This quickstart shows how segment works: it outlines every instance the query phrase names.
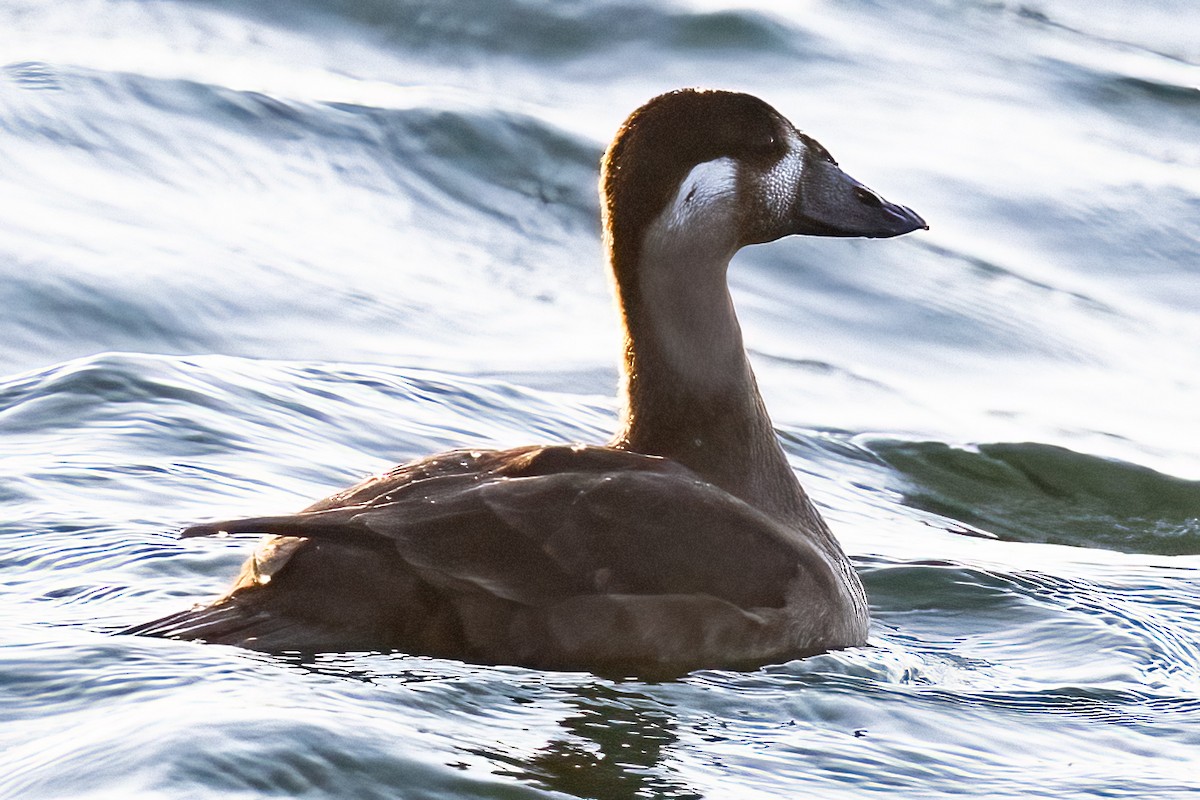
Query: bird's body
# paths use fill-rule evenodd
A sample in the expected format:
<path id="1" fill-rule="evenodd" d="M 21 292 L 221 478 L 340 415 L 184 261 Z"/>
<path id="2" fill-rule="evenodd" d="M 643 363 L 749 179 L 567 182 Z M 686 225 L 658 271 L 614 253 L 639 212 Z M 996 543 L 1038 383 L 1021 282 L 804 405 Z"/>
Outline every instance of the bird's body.
<path id="1" fill-rule="evenodd" d="M 408 463 L 318 502 L 299 514 L 220 522 L 188 528 L 185 537 L 225 532 L 274 534 L 249 560 L 229 593 L 212 603 L 139 626 L 130 632 L 224 643 L 271 651 L 395 650 L 481 662 L 642 674 L 680 672 L 700 667 L 757 665 L 865 643 L 868 619 L 864 590 L 846 556 L 796 480 L 776 438 L 749 365 L 724 274 L 739 247 L 792 234 L 894 236 L 925 225 L 912 211 L 888 203 L 840 172 L 828 153 L 759 99 L 737 93 L 684 91 L 657 97 L 630 116 L 606 154 L 602 182 L 606 242 L 626 335 L 621 428 L 608 446 L 535 446 L 503 451 L 454 451 Z"/>

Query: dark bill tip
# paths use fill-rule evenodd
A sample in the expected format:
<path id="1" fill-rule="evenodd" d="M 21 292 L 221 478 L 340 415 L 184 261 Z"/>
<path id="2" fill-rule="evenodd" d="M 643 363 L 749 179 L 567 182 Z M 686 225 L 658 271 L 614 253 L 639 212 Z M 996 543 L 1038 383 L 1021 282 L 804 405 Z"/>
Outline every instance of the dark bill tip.
<path id="1" fill-rule="evenodd" d="M 929 226 L 922 217 L 908 207 L 886 202 L 884 208 L 890 218 L 882 226 L 886 232 L 880 233 L 876 238 L 886 238 L 905 234 L 919 230 L 929 230 Z"/>

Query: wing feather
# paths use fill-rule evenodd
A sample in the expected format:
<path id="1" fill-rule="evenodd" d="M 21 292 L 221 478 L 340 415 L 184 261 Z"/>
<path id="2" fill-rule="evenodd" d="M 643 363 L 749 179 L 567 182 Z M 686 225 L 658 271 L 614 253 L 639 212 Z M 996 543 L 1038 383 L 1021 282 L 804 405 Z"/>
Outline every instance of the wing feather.
<path id="1" fill-rule="evenodd" d="M 206 523 L 185 529 L 185 537 L 230 533 L 265 533 L 294 539 L 272 552 L 270 581 L 246 581 L 212 606 L 167 617 L 129 632 L 227 642 L 260 649 L 337 649 L 350 639 L 434 654 L 552 666 L 638 660 L 689 664 L 695 657 L 717 663 L 722 649 L 750 653 L 779 645 L 788 593 L 826 581 L 816 547 L 755 509 L 670 461 L 613 449 L 562 446 L 482 453 L 459 451 L 401 467 L 294 514 Z M 347 601 L 363 620 L 344 620 Z"/>

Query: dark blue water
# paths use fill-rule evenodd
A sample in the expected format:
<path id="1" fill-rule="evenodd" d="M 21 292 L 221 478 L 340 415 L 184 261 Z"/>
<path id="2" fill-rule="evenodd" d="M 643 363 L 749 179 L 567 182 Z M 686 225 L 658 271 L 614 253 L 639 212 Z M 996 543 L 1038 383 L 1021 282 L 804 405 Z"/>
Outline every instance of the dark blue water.
<path id="1" fill-rule="evenodd" d="M 1189 0 L 1138 3 L 972 2 L 737 3 L 88 1 L 0 1 L 0 776 L 2 797 L 613 798 L 939 797 L 1182 798 L 1200 794 L 1200 136 L 1200 7 Z M 111 636 L 112 631 L 216 596 L 254 543 L 176 540 L 178 527 L 205 518 L 296 509 L 368 473 L 439 448 L 604 439 L 614 424 L 617 334 L 598 242 L 596 160 L 621 118 L 654 93 L 683 85 L 719 86 L 758 93 L 824 143 L 849 172 L 930 220 L 932 231 L 890 242 L 790 240 L 742 252 L 731 270 L 737 302 L 761 385 L 794 466 L 863 573 L 873 608 L 872 646 L 743 673 L 711 671 L 656 685 L 377 653 L 288 660 L 221 647 Z"/>

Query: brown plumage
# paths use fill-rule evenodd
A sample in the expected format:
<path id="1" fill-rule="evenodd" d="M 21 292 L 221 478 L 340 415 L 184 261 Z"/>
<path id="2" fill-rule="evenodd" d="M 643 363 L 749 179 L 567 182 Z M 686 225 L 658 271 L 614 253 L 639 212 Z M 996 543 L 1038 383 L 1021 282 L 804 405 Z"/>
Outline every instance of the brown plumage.
<path id="1" fill-rule="evenodd" d="M 637 674 L 672 674 L 699 667 L 756 665 L 861 644 L 866 640 L 867 603 L 857 575 L 787 464 L 756 386 L 725 285 L 725 267 L 738 247 L 791 234 L 894 236 L 925 225 L 912 211 L 883 201 L 839 171 L 827 152 L 759 99 L 735 93 L 684 90 L 655 98 L 629 117 L 604 157 L 601 185 L 606 243 L 626 332 L 620 430 L 609 446 L 534 446 L 502 451 L 454 451 L 405 464 L 290 515 L 225 521 L 187 528 L 185 538 L 223 532 L 274 534 L 247 562 L 231 590 L 216 602 L 132 628 L 131 633 L 208 641 L 270 651 L 396 650 L 479 662 Z"/>

